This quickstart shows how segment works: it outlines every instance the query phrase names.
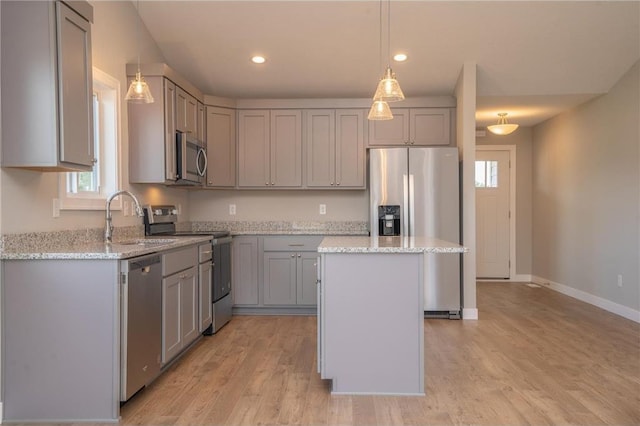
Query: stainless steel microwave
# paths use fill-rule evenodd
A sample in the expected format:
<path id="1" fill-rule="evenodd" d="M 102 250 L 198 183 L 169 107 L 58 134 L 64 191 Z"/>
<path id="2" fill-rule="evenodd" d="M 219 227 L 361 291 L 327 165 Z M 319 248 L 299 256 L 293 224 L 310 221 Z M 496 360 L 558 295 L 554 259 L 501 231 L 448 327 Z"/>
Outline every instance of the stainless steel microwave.
<path id="1" fill-rule="evenodd" d="M 204 182 L 207 165 L 207 159 L 206 150 L 203 143 L 197 140 L 189 133 L 176 132 L 176 154 L 177 168 L 176 183 L 188 185 L 200 185 Z"/>

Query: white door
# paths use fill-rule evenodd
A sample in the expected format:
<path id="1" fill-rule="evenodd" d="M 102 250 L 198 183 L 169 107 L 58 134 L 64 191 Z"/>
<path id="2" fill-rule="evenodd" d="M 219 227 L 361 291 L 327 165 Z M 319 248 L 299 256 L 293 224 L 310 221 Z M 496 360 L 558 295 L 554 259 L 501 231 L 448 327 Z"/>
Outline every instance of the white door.
<path id="1" fill-rule="evenodd" d="M 509 278 L 510 228 L 509 208 L 510 204 L 510 190 L 509 151 L 490 151 L 478 150 L 476 154 L 475 180 L 476 184 L 476 197 L 477 261 L 477 278 Z"/>

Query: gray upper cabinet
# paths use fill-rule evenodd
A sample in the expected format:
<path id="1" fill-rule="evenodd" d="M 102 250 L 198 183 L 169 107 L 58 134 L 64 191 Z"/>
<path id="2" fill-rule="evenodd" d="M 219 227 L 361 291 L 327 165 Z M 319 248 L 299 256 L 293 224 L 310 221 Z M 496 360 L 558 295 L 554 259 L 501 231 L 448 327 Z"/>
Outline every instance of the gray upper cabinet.
<path id="1" fill-rule="evenodd" d="M 293 188 L 302 186 L 302 114 L 300 110 L 239 110 L 238 115 L 238 187 L 288 187 Z"/>
<path id="2" fill-rule="evenodd" d="M 127 105 L 128 113 L 130 165 L 129 174 L 129 180 L 133 183 L 171 183 L 176 181 L 176 116 L 175 111 L 177 87 L 172 81 L 160 76 L 147 76 L 146 79 L 155 102 L 150 104 L 141 104 L 131 103 Z"/>
<path id="3" fill-rule="evenodd" d="M 441 145 L 451 145 L 451 110 L 447 108 L 392 108 L 394 119 L 386 121 L 369 121 L 369 146 L 414 145 L 418 146 Z"/>
<path id="4" fill-rule="evenodd" d="M 2 68 L 2 165 L 6 167 L 19 167 L 46 171 L 91 170 L 95 161 L 93 133 L 91 27 L 93 8 L 87 2 L 20 2 L 2 1 L 0 5 L 2 34 L 1 46 Z"/>
<path id="5" fill-rule="evenodd" d="M 197 137 L 199 133 L 198 124 L 198 100 L 180 87 L 176 87 L 176 130 L 185 133 L 190 133 Z"/>
<path id="6" fill-rule="evenodd" d="M 208 187 L 234 187 L 236 183 L 236 115 L 235 110 L 231 109 L 208 106 L 206 108 L 206 134 L 208 161 L 206 182 Z"/>
<path id="7" fill-rule="evenodd" d="M 305 119 L 306 139 L 306 177 L 306 187 L 352 189 L 365 187 L 365 158 L 364 135 L 364 110 L 338 110 L 312 110 L 306 111 Z"/>

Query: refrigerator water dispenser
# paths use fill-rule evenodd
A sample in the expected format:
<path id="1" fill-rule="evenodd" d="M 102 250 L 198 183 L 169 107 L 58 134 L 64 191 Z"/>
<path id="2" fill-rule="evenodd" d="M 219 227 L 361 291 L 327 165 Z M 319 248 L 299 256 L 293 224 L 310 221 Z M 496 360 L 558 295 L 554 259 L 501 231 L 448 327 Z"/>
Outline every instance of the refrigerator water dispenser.
<path id="1" fill-rule="evenodd" d="M 400 205 L 379 205 L 378 208 L 379 236 L 399 236 L 401 231 L 400 226 Z"/>

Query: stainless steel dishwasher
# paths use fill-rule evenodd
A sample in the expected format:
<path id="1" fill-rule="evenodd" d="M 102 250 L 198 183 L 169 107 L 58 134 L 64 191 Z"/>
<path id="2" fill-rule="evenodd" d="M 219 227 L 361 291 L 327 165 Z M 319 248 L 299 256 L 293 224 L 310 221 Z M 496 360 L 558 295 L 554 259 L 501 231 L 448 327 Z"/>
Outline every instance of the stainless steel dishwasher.
<path id="1" fill-rule="evenodd" d="M 159 375 L 161 366 L 162 312 L 162 278 L 161 257 L 158 253 L 125 260 L 121 262 L 121 284 L 120 288 L 121 306 L 121 375 L 120 400 L 124 402 Z"/>

